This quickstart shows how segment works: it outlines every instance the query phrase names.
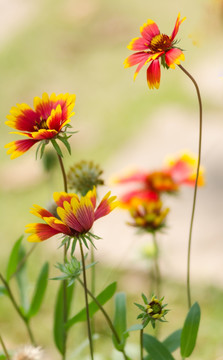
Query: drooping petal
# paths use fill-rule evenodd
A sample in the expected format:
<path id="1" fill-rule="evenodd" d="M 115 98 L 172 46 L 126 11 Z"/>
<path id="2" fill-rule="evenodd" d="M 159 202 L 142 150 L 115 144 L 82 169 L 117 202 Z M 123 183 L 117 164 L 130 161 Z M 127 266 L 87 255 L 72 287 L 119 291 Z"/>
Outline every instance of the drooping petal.
<path id="1" fill-rule="evenodd" d="M 147 70 L 147 82 L 150 89 L 154 89 L 154 88 L 158 89 L 160 84 L 160 80 L 161 74 L 159 61 L 158 59 L 153 61 L 152 61 L 150 65 Z"/>
<path id="2" fill-rule="evenodd" d="M 35 224 L 30 224 L 26 225 L 27 229 L 26 228 L 25 232 L 30 234 L 27 239 L 30 242 L 40 242 L 46 240 L 55 235 L 59 233 L 61 233 L 50 226 L 46 224 L 38 223 L 33 223 Z"/>
<path id="3" fill-rule="evenodd" d="M 5 144 L 5 148 L 8 148 L 7 154 L 11 154 L 11 159 L 14 159 L 20 156 L 30 149 L 33 145 L 35 145 L 37 141 L 35 140 L 30 139 L 27 139 L 23 140 L 19 140 L 11 142 L 6 145 Z"/>
<path id="4" fill-rule="evenodd" d="M 95 220 L 96 220 L 110 213 L 118 204 L 118 203 L 116 200 L 115 202 L 116 196 L 112 196 L 110 197 L 111 192 L 108 192 L 104 197 L 97 208 L 95 212 Z"/>
<path id="5" fill-rule="evenodd" d="M 17 107 L 12 107 L 10 111 L 10 115 L 7 116 L 8 121 L 4 123 L 9 126 L 18 130 L 25 131 L 34 131 L 34 126 L 39 122 L 39 118 L 35 111 L 34 111 L 26 104 L 17 104 Z"/>
<path id="6" fill-rule="evenodd" d="M 181 24 L 186 18 L 185 16 L 184 18 L 180 20 L 180 13 L 179 13 L 176 21 L 175 26 L 170 38 L 171 40 L 172 41 L 173 41 L 177 34 L 179 29 L 179 27 Z"/>
<path id="7" fill-rule="evenodd" d="M 145 189 L 138 189 L 140 190 L 136 190 L 130 191 L 121 197 L 120 202 L 121 207 L 128 208 L 132 206 L 134 203 L 134 205 L 139 204 L 143 201 L 158 201 L 159 197 L 158 193 L 154 191 Z"/>
<path id="8" fill-rule="evenodd" d="M 65 225 L 62 221 L 54 217 L 46 217 L 45 216 L 44 221 L 55 230 L 62 234 L 69 235 L 70 235 L 71 237 L 72 233 L 69 227 Z"/>
<path id="9" fill-rule="evenodd" d="M 144 50 L 148 50 L 148 42 L 144 39 L 146 38 L 140 37 L 136 37 L 138 38 L 133 38 L 127 47 L 129 50 L 138 51 Z"/>
<path id="10" fill-rule="evenodd" d="M 145 52 L 139 52 L 135 53 L 126 58 L 124 62 L 125 68 L 133 66 L 142 62 L 144 62 L 148 60 L 151 56 L 151 53 Z"/>
<path id="11" fill-rule="evenodd" d="M 41 129 L 39 130 L 31 133 L 33 139 L 40 141 L 41 140 L 45 140 L 54 138 L 58 133 L 56 130 L 49 130 L 45 129 Z"/>
<path id="12" fill-rule="evenodd" d="M 57 210 L 57 212 L 63 223 L 65 224 L 72 229 L 80 233 L 81 233 L 85 230 L 84 229 L 77 219 L 74 213 L 72 204 L 76 202 L 77 208 L 80 204 L 79 201 L 73 197 L 71 202 L 73 203 L 71 204 L 65 201 L 63 204 L 63 209 L 62 207 L 58 207 Z"/>
<path id="13" fill-rule="evenodd" d="M 143 37 L 148 43 L 149 44 L 152 38 L 160 34 L 160 33 L 159 29 L 157 25 L 153 20 L 149 19 L 148 18 L 147 23 L 143 24 L 144 25 L 140 27 L 140 30 L 141 34 Z"/>
<path id="14" fill-rule="evenodd" d="M 59 207 L 63 207 L 64 200 L 65 201 L 67 202 L 70 203 L 72 198 L 74 197 L 78 200 L 79 199 L 77 195 L 73 193 L 59 192 L 54 192 L 53 197 L 53 198 L 55 202 L 58 206 Z"/>
<path id="15" fill-rule="evenodd" d="M 175 64 L 180 65 L 180 61 L 184 61 L 185 59 L 185 57 L 183 53 L 180 49 L 176 48 L 173 48 L 166 52 L 165 57 L 166 64 L 171 68 L 173 69 L 175 68 Z"/>
<path id="16" fill-rule="evenodd" d="M 114 178 L 113 181 L 115 183 L 122 184 L 132 182 L 142 182 L 146 181 L 146 179 L 148 175 L 148 173 L 138 170 L 136 170 L 124 176 Z"/>

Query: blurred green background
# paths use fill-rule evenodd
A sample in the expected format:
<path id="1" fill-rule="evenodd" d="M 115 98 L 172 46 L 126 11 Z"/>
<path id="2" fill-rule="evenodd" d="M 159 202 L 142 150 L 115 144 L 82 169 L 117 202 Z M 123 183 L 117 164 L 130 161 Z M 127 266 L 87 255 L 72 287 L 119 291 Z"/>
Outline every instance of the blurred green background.
<path id="1" fill-rule="evenodd" d="M 0 154 L 1 166 L 0 193 L 1 198 L 0 207 L 1 223 L 0 234 L 2 243 L 0 258 L 1 262 L 0 271 L 4 272 L 10 250 L 14 242 L 23 232 L 26 224 L 35 221 L 28 209 L 35 203 L 43 205 L 50 201 L 53 191 L 60 191 L 63 185 L 61 176 L 57 167 L 50 175 L 45 171 L 40 160 L 35 160 L 35 148 L 12 162 L 4 149 L 4 145 L 15 139 L 15 135 L 9 134 L 10 129 L 3 123 L 12 106 L 23 102 L 32 106 L 34 96 L 41 96 L 43 92 L 60 94 L 67 92 L 76 94 L 75 114 L 71 122 L 74 130 L 79 132 L 72 137 L 72 157 L 65 156 L 66 167 L 82 159 L 93 160 L 105 168 L 119 153 L 139 133 L 146 121 L 152 121 L 153 116 L 160 107 L 179 105 L 197 112 L 197 101 L 179 69 L 166 71 L 162 69 L 160 91 L 149 91 L 146 82 L 145 69 L 142 69 L 135 82 L 133 82 L 134 68 L 123 69 L 123 61 L 130 53 L 126 47 L 131 39 L 139 35 L 139 28 L 149 17 L 158 23 L 160 31 L 171 35 L 178 13 L 188 18 L 181 26 L 177 38 L 181 39 L 180 46 L 186 50 L 184 66 L 196 76 L 196 69 L 202 83 L 207 76 L 207 85 L 203 82 L 204 107 L 207 111 L 222 112 L 222 101 L 216 101 L 219 96 L 218 84 L 222 85 L 223 68 L 216 68 L 218 76 L 209 83 L 209 75 L 206 71 L 206 63 L 212 68 L 216 66 L 213 59 L 219 58 L 223 32 L 223 8 L 222 1 L 207 0 L 187 1 L 142 1 L 64 0 L 15 0 L 1 3 L 2 33 L 0 40 L 1 106 L 0 141 L 2 150 Z M 202 320 L 197 349 L 192 358 L 196 360 L 223 359 L 222 331 L 222 287 L 197 285 L 195 294 L 202 307 Z M 180 326 L 186 314 L 186 302 L 183 285 L 170 279 L 164 287 L 172 311 L 168 317 L 169 323 L 164 325 L 163 336 Z M 50 283 L 42 313 L 32 323 L 40 342 L 54 360 L 60 358 L 53 348 L 51 333 L 51 313 L 54 301 L 55 286 Z M 1 331 L 8 346 L 14 348 L 26 342 L 26 333 L 8 301 L 1 297 Z M 60 257 L 57 244 L 41 244 L 32 256 L 29 278 L 34 279 L 39 269 L 40 264 L 47 260 L 53 265 Z M 144 286 L 148 286 L 145 273 L 140 270 L 133 275 L 141 278 L 142 288 L 131 289 L 128 299 L 129 303 L 129 325 L 135 321 L 136 312 L 132 303 L 138 301 Z M 97 319 L 99 329 L 104 330 L 103 341 L 97 340 L 97 352 L 104 351 L 104 355 L 99 359 L 110 359 L 110 350 L 112 346 L 100 315 Z M 128 282 L 131 283 L 132 271 L 118 269 L 113 271 L 112 279 L 119 279 L 119 290 L 129 292 Z M 100 273 L 112 271 L 102 264 L 98 265 L 99 283 L 103 283 Z M 133 336 L 128 341 L 133 343 L 138 340 Z M 74 329 L 73 340 L 78 335 Z M 74 346 L 72 338 L 69 343 Z M 26 244 L 27 250 L 31 244 Z"/>

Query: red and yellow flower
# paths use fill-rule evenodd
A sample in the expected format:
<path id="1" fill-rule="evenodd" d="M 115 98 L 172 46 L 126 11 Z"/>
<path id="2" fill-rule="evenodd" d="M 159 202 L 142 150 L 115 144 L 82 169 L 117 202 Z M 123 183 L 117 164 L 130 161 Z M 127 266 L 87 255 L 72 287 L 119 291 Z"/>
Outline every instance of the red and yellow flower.
<path id="1" fill-rule="evenodd" d="M 80 197 L 76 194 L 63 192 L 55 192 L 53 197 L 56 204 L 56 208 L 58 217 L 56 217 L 49 211 L 35 204 L 31 211 L 31 213 L 41 218 L 45 223 L 35 223 L 27 225 L 26 233 L 29 233 L 28 241 L 33 242 L 40 242 L 48 239 L 53 236 L 58 234 L 65 235 L 72 237 L 76 237 L 79 235 L 86 234 L 91 228 L 96 220 L 108 214 L 116 207 L 117 203 L 115 200 L 116 196 L 110 196 L 110 191 L 106 194 L 98 206 L 96 207 L 96 188 L 89 192 L 84 196 Z"/>
<path id="2" fill-rule="evenodd" d="M 157 88 L 158 90 L 160 83 L 161 72 L 160 67 L 160 60 L 162 65 L 167 68 L 173 68 L 174 70 L 176 64 L 179 65 L 181 61 L 185 59 L 184 55 L 181 49 L 176 46 L 177 41 L 175 39 L 179 29 L 180 25 L 186 18 L 180 19 L 180 15 L 179 13 L 171 36 L 166 35 L 161 33 L 157 25 L 153 20 L 149 19 L 147 21 L 140 29 L 141 35 L 143 36 L 132 39 L 127 48 L 136 52 L 125 59 L 124 64 L 126 68 L 131 66 L 138 65 L 134 75 L 134 79 L 135 79 L 142 67 L 150 63 L 149 67 L 147 69 L 147 82 L 150 89 Z"/>
<path id="3" fill-rule="evenodd" d="M 143 201 L 157 201 L 162 193 L 175 193 L 179 190 L 181 185 L 185 185 L 194 186 L 196 181 L 197 159 L 191 154 L 187 152 L 182 152 L 178 157 L 169 157 L 163 169 L 157 171 L 149 172 L 137 170 L 125 176 L 114 179 L 114 182 L 122 184 L 131 183 L 137 184 L 137 188 L 132 189 L 121 196 L 120 201 L 121 206 L 129 208 L 137 202 L 139 203 Z M 204 171 L 202 167 L 200 167 L 198 182 L 198 186 L 203 186 L 205 182 L 204 179 Z"/>
<path id="4" fill-rule="evenodd" d="M 28 151 L 32 146 L 41 141 L 48 141 L 57 138 L 58 135 L 63 133 L 64 129 L 63 129 L 70 121 L 70 117 L 75 113 L 72 112 L 75 102 L 75 95 L 65 94 L 61 94 L 57 96 L 54 93 L 49 97 L 47 93 L 43 93 L 42 98 L 36 97 L 34 99 L 34 111 L 28 104 L 19 104 L 11 109 L 10 113 L 7 117 L 6 125 L 7 125 L 19 131 L 14 133 L 20 135 L 26 136 L 28 139 L 17 140 L 9 143 L 4 147 L 8 148 L 7 154 L 11 154 L 12 159 L 18 157 Z"/>

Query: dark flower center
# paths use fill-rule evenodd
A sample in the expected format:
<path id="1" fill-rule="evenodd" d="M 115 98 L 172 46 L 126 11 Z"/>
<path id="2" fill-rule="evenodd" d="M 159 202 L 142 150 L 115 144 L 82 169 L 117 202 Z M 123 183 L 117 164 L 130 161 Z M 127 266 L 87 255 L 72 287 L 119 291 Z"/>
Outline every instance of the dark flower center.
<path id="1" fill-rule="evenodd" d="M 154 301 L 149 304 L 151 307 L 153 311 L 152 314 L 161 314 L 162 310 L 162 309 L 161 305 L 157 302 Z"/>
<path id="2" fill-rule="evenodd" d="M 172 42 L 168 36 L 164 34 L 159 34 L 152 38 L 151 42 L 150 43 L 149 48 L 150 48 L 152 52 L 156 53 L 157 52 L 166 51 L 171 48 L 172 44 Z"/>
<path id="3" fill-rule="evenodd" d="M 47 121 L 45 119 L 41 119 L 40 122 L 36 122 L 36 125 L 34 127 L 35 130 L 37 131 L 41 129 L 49 129 L 47 125 Z"/>

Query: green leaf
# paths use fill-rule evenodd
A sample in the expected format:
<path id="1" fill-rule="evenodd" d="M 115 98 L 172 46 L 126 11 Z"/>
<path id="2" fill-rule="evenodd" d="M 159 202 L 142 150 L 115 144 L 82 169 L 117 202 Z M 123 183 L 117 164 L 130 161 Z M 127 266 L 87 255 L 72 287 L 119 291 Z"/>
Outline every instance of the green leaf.
<path id="1" fill-rule="evenodd" d="M 7 360 L 6 356 L 4 354 L 0 354 L 0 360 Z"/>
<path id="2" fill-rule="evenodd" d="M 22 265 L 19 269 L 17 268 L 16 276 L 16 280 L 20 297 L 21 307 L 22 310 L 24 314 L 26 314 L 29 308 L 29 299 L 28 294 L 29 284 L 27 274 L 27 264 L 25 260 Z M 19 257 L 18 262 L 20 265 L 26 255 L 25 247 L 21 245 L 19 251 Z"/>
<path id="3" fill-rule="evenodd" d="M 118 351 L 122 351 L 123 350 L 125 345 L 126 339 L 128 337 L 128 333 L 126 330 L 126 298 L 125 293 L 116 293 L 115 300 L 115 312 L 113 324 L 116 330 L 121 342 L 119 344 L 113 334 L 112 339 L 115 347 Z"/>
<path id="4" fill-rule="evenodd" d="M 20 246 L 23 239 L 23 234 L 15 243 L 13 247 L 10 255 L 6 272 L 6 278 L 7 282 L 9 281 L 11 277 L 15 272 L 17 268 L 19 260 L 19 256 Z"/>
<path id="5" fill-rule="evenodd" d="M 136 324 L 132 325 L 129 329 L 128 327 L 127 332 L 135 331 L 143 329 L 143 325 L 141 324 Z"/>
<path id="6" fill-rule="evenodd" d="M 111 298 L 114 294 L 116 290 L 117 284 L 116 282 L 113 282 L 104 289 L 96 298 L 98 302 L 102 305 L 104 305 L 107 301 L 111 299 Z M 78 322 L 81 322 L 86 320 L 86 308 L 83 308 L 82 310 L 68 321 L 66 327 L 68 329 L 73 325 Z M 99 309 L 98 305 L 93 301 L 89 303 L 89 314 L 91 318 Z"/>
<path id="7" fill-rule="evenodd" d="M 64 344 L 66 343 L 64 342 L 65 336 L 65 332 L 63 314 L 63 282 L 61 282 L 60 287 L 59 287 L 56 301 L 54 313 L 54 341 L 57 348 L 63 356 L 65 349 Z M 74 282 L 71 286 L 67 287 L 66 286 L 67 296 L 67 316 L 69 316 L 70 308 L 73 294 L 74 286 Z"/>
<path id="8" fill-rule="evenodd" d="M 171 352 L 173 352 L 179 348 L 180 346 L 181 341 L 181 337 L 182 329 L 179 329 L 177 330 L 171 334 L 162 342 L 165 347 Z"/>
<path id="9" fill-rule="evenodd" d="M 58 135 L 58 139 L 64 144 L 68 151 L 71 156 L 71 148 L 70 144 L 65 137 L 59 136 Z"/>
<path id="10" fill-rule="evenodd" d="M 58 155 L 61 157 L 63 157 L 62 151 L 61 150 L 55 139 L 51 139 L 51 142 Z"/>
<path id="11" fill-rule="evenodd" d="M 181 355 L 184 359 L 185 358 L 189 357 L 193 351 L 196 343 L 197 335 L 199 327 L 200 319 L 200 307 L 198 303 L 197 302 L 192 305 L 192 306 L 189 311 L 185 320 L 181 336 Z"/>
<path id="12" fill-rule="evenodd" d="M 42 268 L 38 277 L 34 293 L 31 303 L 30 308 L 28 312 L 27 317 L 30 318 L 37 314 L 42 303 L 44 295 L 46 290 L 48 278 L 49 268 L 49 264 L 47 263 L 45 263 Z"/>
<path id="13" fill-rule="evenodd" d="M 154 337 L 148 334 L 143 334 L 143 346 L 150 355 L 153 360 L 174 360 L 173 356 L 171 354 L 167 348 L 159 341 Z"/>

